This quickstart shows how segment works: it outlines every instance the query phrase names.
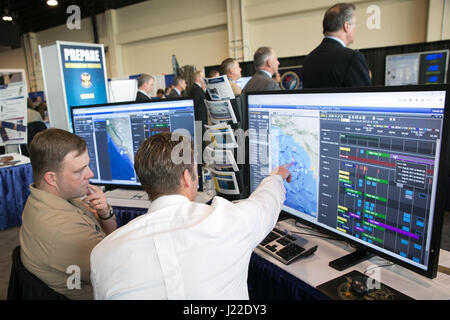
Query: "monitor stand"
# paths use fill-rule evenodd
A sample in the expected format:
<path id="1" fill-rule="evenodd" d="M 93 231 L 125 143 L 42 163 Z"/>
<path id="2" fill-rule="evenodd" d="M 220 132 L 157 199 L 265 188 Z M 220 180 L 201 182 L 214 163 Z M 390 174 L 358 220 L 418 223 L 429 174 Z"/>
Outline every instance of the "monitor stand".
<path id="1" fill-rule="evenodd" d="M 358 249 L 355 252 L 351 253 L 339 258 L 329 262 L 329 266 L 339 271 L 340 271 L 344 270 L 365 260 L 368 259 L 374 255 L 374 254 L 368 252 L 364 250 Z"/>
<path id="2" fill-rule="evenodd" d="M 288 215 L 290 214 L 286 214 L 288 213 L 281 211 L 283 212 L 280 212 L 278 220 L 277 219 L 278 223 L 280 221 L 282 221 L 293 217 Z"/>

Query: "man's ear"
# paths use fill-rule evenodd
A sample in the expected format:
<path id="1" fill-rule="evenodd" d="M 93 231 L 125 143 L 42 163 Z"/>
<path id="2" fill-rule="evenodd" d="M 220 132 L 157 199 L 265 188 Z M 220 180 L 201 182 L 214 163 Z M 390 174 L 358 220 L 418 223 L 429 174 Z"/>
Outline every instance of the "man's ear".
<path id="1" fill-rule="evenodd" d="M 57 177 L 55 172 L 49 171 L 44 174 L 43 178 L 46 184 L 51 185 L 49 186 L 57 187 Z"/>
<path id="2" fill-rule="evenodd" d="M 181 182 L 183 187 L 189 188 L 193 182 L 192 183 L 192 178 L 190 173 L 188 169 L 185 169 L 182 175 Z"/>
<path id="3" fill-rule="evenodd" d="M 347 21 L 345 21 L 343 25 L 343 28 L 344 32 L 348 32 L 350 25 L 351 24 Z"/>

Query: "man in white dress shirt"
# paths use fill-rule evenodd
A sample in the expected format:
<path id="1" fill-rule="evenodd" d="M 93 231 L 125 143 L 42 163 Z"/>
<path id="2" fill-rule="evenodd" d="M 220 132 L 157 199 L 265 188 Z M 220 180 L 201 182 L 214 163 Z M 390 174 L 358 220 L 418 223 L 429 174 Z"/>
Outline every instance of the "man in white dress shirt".
<path id="1" fill-rule="evenodd" d="M 233 203 L 221 197 L 215 197 L 211 205 L 193 202 L 196 197 L 198 180 L 197 167 L 193 160 L 192 145 L 185 138 L 177 139 L 173 133 L 161 133 L 148 139 L 142 144 L 135 157 L 135 170 L 144 189 L 152 200 L 147 213 L 131 221 L 111 234 L 93 249 L 91 256 L 91 279 L 96 299 L 248 299 L 247 276 L 250 258 L 254 249 L 274 227 L 285 198 L 286 191 L 283 184 L 283 178 L 290 182 L 290 173 L 285 165 L 274 169 L 270 176 L 266 177 L 248 199 Z M 182 158 L 184 162 L 176 161 Z"/>

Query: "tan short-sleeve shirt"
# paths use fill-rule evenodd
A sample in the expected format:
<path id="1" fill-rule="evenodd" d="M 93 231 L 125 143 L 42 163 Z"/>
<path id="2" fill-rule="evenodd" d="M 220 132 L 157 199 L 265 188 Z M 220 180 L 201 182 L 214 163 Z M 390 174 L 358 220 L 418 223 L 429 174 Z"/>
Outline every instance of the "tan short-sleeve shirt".
<path id="1" fill-rule="evenodd" d="M 93 248 L 104 238 L 105 234 L 94 214 L 79 200 L 68 201 L 45 191 L 37 189 L 31 184 L 30 189 L 31 193 L 25 205 L 22 216 L 22 224 L 20 231 L 21 261 L 26 268 L 53 289 L 71 299 L 93 299 L 92 287 L 90 283 L 90 254 Z M 76 289 L 77 281 L 76 277 L 78 269 L 81 276 L 81 289 Z"/>

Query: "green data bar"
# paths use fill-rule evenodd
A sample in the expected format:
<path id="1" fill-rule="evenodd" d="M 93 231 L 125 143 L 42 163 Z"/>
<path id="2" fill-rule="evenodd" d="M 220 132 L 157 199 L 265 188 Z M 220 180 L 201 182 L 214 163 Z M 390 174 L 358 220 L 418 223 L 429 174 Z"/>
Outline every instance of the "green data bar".
<path id="1" fill-rule="evenodd" d="M 352 182 L 348 180 L 343 179 L 339 179 L 340 182 L 349 183 L 347 184 L 352 184 Z"/>
<path id="2" fill-rule="evenodd" d="M 381 239 L 365 233 L 362 233 L 363 235 L 372 240 L 378 242 L 382 244 L 385 242 Z"/>
<path id="3" fill-rule="evenodd" d="M 386 153 L 379 152 L 367 150 L 366 152 L 368 155 L 377 156 L 381 157 L 390 158 L 390 154 Z"/>
<path id="4" fill-rule="evenodd" d="M 372 199 L 378 200 L 383 202 L 387 202 L 387 199 L 383 197 L 373 195 L 366 193 L 365 192 L 365 196 Z"/>
<path id="5" fill-rule="evenodd" d="M 385 228 L 378 226 L 368 222 L 364 221 L 363 223 L 368 226 L 372 227 L 381 231 L 385 231 Z"/>
<path id="6" fill-rule="evenodd" d="M 366 177 L 366 181 L 367 180 L 379 183 L 388 184 L 388 180 L 380 179 L 366 176 L 365 179 Z"/>
<path id="7" fill-rule="evenodd" d="M 365 211 L 363 212 L 377 217 L 382 219 L 386 219 L 386 216 L 382 214 L 368 210 L 364 209 L 363 211 Z"/>
<path id="8" fill-rule="evenodd" d="M 345 191 L 351 193 L 356 194 L 360 196 L 362 196 L 362 192 L 355 190 L 347 188 L 345 188 Z"/>

